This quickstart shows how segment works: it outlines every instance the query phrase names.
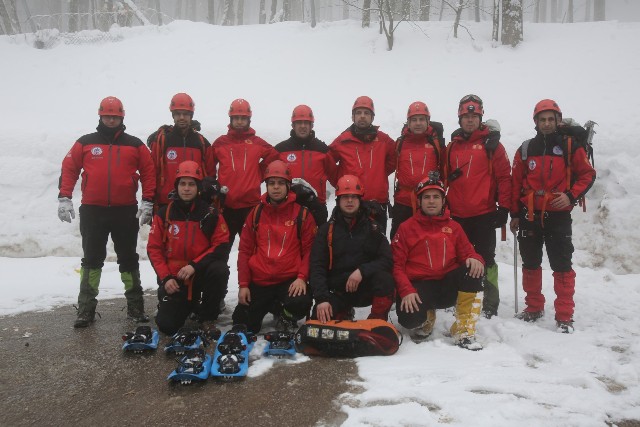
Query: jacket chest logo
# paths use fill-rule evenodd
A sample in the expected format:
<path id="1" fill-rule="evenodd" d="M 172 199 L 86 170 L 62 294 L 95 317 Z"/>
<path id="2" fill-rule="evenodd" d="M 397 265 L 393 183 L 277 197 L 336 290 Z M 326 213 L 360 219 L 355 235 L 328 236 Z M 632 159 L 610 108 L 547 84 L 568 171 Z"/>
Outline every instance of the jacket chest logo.
<path id="1" fill-rule="evenodd" d="M 559 146 L 554 146 L 552 150 L 555 155 L 559 155 L 558 156 L 563 154 L 563 151 L 561 147 Z"/>
<path id="2" fill-rule="evenodd" d="M 168 160 L 175 160 L 178 156 L 176 151 L 172 149 L 171 149 L 167 151 L 166 156 Z"/>
<path id="3" fill-rule="evenodd" d="M 289 153 L 286 158 L 287 161 L 291 163 L 296 161 L 297 157 L 295 154 L 296 153 Z"/>
<path id="4" fill-rule="evenodd" d="M 169 232 L 173 235 L 176 236 L 179 234 L 180 230 L 179 226 L 175 224 L 171 224 L 169 228 Z"/>
<path id="5" fill-rule="evenodd" d="M 452 228 L 451 228 L 447 226 L 443 227 L 442 228 L 442 233 L 448 234 L 452 234 Z"/>
<path id="6" fill-rule="evenodd" d="M 480 150 L 484 148 L 482 144 L 473 144 L 472 147 L 473 150 Z"/>
<path id="7" fill-rule="evenodd" d="M 287 227 L 292 227 L 295 223 L 297 221 L 293 220 L 288 220 L 284 222 L 284 225 Z"/>
<path id="8" fill-rule="evenodd" d="M 529 170 L 531 170 L 531 171 L 535 169 L 537 165 L 536 161 L 534 159 L 530 159 L 532 160 L 529 160 L 528 165 Z"/>
<path id="9" fill-rule="evenodd" d="M 246 144 L 252 145 L 253 143 L 254 142 L 250 139 L 247 139 L 244 141 L 245 143 Z"/>
<path id="10" fill-rule="evenodd" d="M 91 154 L 94 156 L 99 156 L 103 154 L 103 151 L 101 147 L 93 147 L 91 150 Z"/>

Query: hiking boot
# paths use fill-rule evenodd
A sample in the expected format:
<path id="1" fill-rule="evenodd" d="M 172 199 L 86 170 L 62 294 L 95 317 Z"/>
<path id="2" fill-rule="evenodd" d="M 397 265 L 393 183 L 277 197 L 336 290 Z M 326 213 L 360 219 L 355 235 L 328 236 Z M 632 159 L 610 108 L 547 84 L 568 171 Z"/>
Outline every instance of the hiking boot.
<path id="1" fill-rule="evenodd" d="M 214 320 L 205 320 L 201 322 L 200 323 L 200 327 L 203 331 L 209 335 L 214 335 L 219 332 L 219 330 L 216 326 Z"/>
<path id="2" fill-rule="evenodd" d="M 436 314 L 435 310 L 427 310 L 427 319 L 422 325 L 417 328 L 412 329 L 410 332 L 410 337 L 415 343 L 421 342 L 427 340 L 432 333 L 435 325 L 436 318 Z"/>
<path id="3" fill-rule="evenodd" d="M 543 317 L 544 313 L 544 311 L 524 311 L 520 313 L 519 313 L 515 316 L 517 319 L 522 320 L 526 322 L 534 322 Z"/>
<path id="4" fill-rule="evenodd" d="M 145 323 L 149 322 L 149 316 L 144 313 L 144 311 L 134 307 L 129 307 L 127 311 L 127 319 L 133 320 L 134 322 L 139 323 Z"/>
<path id="5" fill-rule="evenodd" d="M 79 312 L 77 318 L 74 323 L 74 328 L 84 328 L 90 326 L 95 320 L 95 313 L 93 313 L 86 311 L 82 311 L 84 312 Z"/>
<path id="6" fill-rule="evenodd" d="M 496 310 L 488 309 L 483 309 L 482 312 L 483 317 L 487 318 L 485 319 L 490 319 L 494 316 L 497 316 L 497 312 Z"/>
<path id="7" fill-rule="evenodd" d="M 476 341 L 475 337 L 465 337 L 458 340 L 457 340 L 456 344 L 458 347 L 466 349 L 472 351 L 478 351 L 483 349 L 483 348 L 482 344 Z"/>
<path id="8" fill-rule="evenodd" d="M 280 331 L 293 332 L 297 331 L 298 327 L 297 321 L 294 319 L 285 315 L 283 312 L 279 316 L 276 322 L 276 330 Z"/>
<path id="9" fill-rule="evenodd" d="M 556 321 L 557 332 L 567 334 L 572 334 L 574 331 L 573 321 Z"/>

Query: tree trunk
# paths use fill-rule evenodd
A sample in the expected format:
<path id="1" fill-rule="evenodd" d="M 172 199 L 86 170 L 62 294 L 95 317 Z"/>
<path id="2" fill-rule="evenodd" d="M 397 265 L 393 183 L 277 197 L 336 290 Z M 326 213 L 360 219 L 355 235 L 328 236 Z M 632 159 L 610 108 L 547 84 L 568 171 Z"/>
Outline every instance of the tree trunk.
<path id="1" fill-rule="evenodd" d="M 540 21 L 540 0 L 535 0 L 534 5 L 534 9 L 533 22 L 535 23 L 539 23 Z"/>
<path id="2" fill-rule="evenodd" d="M 500 0 L 493 0 L 493 4 L 492 25 L 492 41 L 499 41 L 499 34 L 500 12 Z"/>
<path id="3" fill-rule="evenodd" d="M 349 4 L 345 2 L 343 4 L 342 19 L 344 20 L 348 20 L 349 18 Z"/>
<path id="4" fill-rule="evenodd" d="M 454 24 L 454 33 L 453 37 L 457 39 L 457 32 L 461 17 L 461 16 L 463 9 L 463 3 L 459 2 L 456 9 L 455 10 L 456 14 Z"/>
<path id="5" fill-rule="evenodd" d="M 567 17 L 567 22 L 569 23 L 573 23 L 574 21 L 574 1 L 572 0 L 568 0 Z"/>
<path id="6" fill-rule="evenodd" d="M 501 41 L 503 45 L 510 45 L 513 47 L 517 46 L 523 39 L 522 22 L 522 4 L 523 0 L 503 0 L 502 21 L 503 24 Z"/>
<path id="7" fill-rule="evenodd" d="M 208 0 L 208 11 L 207 9 L 208 14 L 207 18 L 209 23 L 211 24 L 215 24 L 215 7 L 214 0 Z"/>
<path id="8" fill-rule="evenodd" d="M 592 0 L 586 0 L 585 11 L 585 22 L 590 22 L 592 19 L 591 11 L 593 6 Z"/>
<path id="9" fill-rule="evenodd" d="M 274 22 L 276 16 L 277 10 L 277 0 L 272 0 L 271 3 L 271 12 L 269 22 L 272 23 Z"/>
<path id="10" fill-rule="evenodd" d="M 539 22 L 543 23 L 547 22 L 547 0 L 538 0 L 539 4 Z"/>
<path id="11" fill-rule="evenodd" d="M 175 3 L 175 8 L 174 19 L 178 20 L 183 18 L 182 9 L 183 11 L 183 0 L 176 0 Z"/>
<path id="12" fill-rule="evenodd" d="M 157 19 L 158 25 L 162 26 L 163 25 L 163 21 L 161 9 L 161 4 L 160 0 L 155 0 L 155 6 Z M 210 4 L 214 3 L 213 2 L 213 0 L 209 0 Z"/>
<path id="13" fill-rule="evenodd" d="M 606 4 L 605 0 L 594 0 L 594 9 L 593 20 L 596 21 L 604 21 L 605 19 L 605 14 Z"/>
<path id="14" fill-rule="evenodd" d="M 22 33 L 19 21 L 17 16 L 17 12 L 15 2 L 15 0 L 4 0 L 4 4 L 7 14 L 12 30 L 12 34 L 18 34 Z"/>
<path id="15" fill-rule="evenodd" d="M 243 25 L 244 5 L 244 0 L 238 0 L 236 19 L 237 25 Z"/>
<path id="16" fill-rule="evenodd" d="M 439 15 L 439 21 L 442 21 L 444 9 L 445 4 L 444 0 L 441 0 L 441 5 Z"/>
<path id="17" fill-rule="evenodd" d="M 370 27 L 371 13 L 370 9 L 371 7 L 371 0 L 365 0 L 363 1 L 362 22 L 362 28 L 366 28 Z"/>
<path id="18" fill-rule="evenodd" d="M 316 18 L 316 9 L 315 0 L 310 0 L 310 12 L 311 26 L 313 29 L 317 25 Z"/>
<path id="19" fill-rule="evenodd" d="M 550 0 L 550 21 L 551 23 L 555 23 L 558 22 L 557 15 L 557 0 Z"/>
<path id="20" fill-rule="evenodd" d="M 289 0 L 283 0 L 282 3 L 282 7 L 283 11 L 282 18 L 283 21 L 290 21 L 291 19 L 291 1 Z"/>
<path id="21" fill-rule="evenodd" d="M 259 11 L 259 24 L 265 24 L 266 22 L 266 9 L 265 0 L 260 0 Z"/>
<path id="22" fill-rule="evenodd" d="M 224 5 L 222 24 L 224 26 L 232 26 L 234 23 L 234 15 L 233 0 L 225 0 Z"/>
<path id="23" fill-rule="evenodd" d="M 474 6 L 475 12 L 475 22 L 480 22 L 480 0 L 475 0 L 475 8 Z"/>
<path id="24" fill-rule="evenodd" d="M 423 21 L 429 21 L 430 10 L 431 0 L 420 0 L 420 20 Z"/>
<path id="25" fill-rule="evenodd" d="M 4 1 L 0 0 L 0 16 L 2 20 L 2 26 L 4 29 L 4 33 L 8 35 L 11 35 L 15 34 L 13 28 L 9 14 L 7 9 L 4 3 Z"/>

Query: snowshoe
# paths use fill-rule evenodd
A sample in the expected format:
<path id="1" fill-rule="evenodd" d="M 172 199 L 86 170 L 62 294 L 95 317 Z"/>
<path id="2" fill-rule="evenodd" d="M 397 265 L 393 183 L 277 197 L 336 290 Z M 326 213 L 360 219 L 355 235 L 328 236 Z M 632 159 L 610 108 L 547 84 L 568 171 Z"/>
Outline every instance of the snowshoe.
<path id="1" fill-rule="evenodd" d="M 263 334 L 268 343 L 263 352 L 263 356 L 268 356 L 281 358 L 284 357 L 291 357 L 295 356 L 296 352 L 294 341 L 295 333 L 287 331 L 274 331 Z"/>
<path id="2" fill-rule="evenodd" d="M 183 327 L 171 337 L 171 341 L 164 348 L 165 353 L 169 354 L 173 353 L 180 356 L 190 349 L 196 349 L 208 345 L 208 340 L 203 339 L 203 331 L 190 328 Z"/>
<path id="3" fill-rule="evenodd" d="M 211 370 L 211 377 L 223 381 L 231 381 L 243 379 L 247 374 L 249 363 L 249 354 L 256 340 L 255 335 L 247 331 L 245 325 L 234 325 L 230 331 L 222 334 L 215 349 Z"/>
<path id="4" fill-rule="evenodd" d="M 149 326 L 140 326 L 136 328 L 135 332 L 128 332 L 121 337 L 125 341 L 122 348 L 125 351 L 132 351 L 135 353 L 141 353 L 144 351 L 157 349 L 159 338 L 158 330 L 153 329 Z"/>
<path id="5" fill-rule="evenodd" d="M 184 385 L 190 384 L 194 381 L 206 381 L 210 374 L 212 362 L 212 358 L 211 355 L 207 354 L 204 348 L 187 349 L 185 355 L 180 358 L 176 358 L 178 365 L 174 371 L 166 378 L 175 382 L 179 382 Z"/>

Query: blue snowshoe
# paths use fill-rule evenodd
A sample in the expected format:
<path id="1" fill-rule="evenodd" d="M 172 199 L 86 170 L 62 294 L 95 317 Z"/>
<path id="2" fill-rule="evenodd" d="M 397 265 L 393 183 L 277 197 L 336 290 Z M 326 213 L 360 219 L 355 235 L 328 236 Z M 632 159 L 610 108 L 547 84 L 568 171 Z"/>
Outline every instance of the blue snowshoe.
<path id="1" fill-rule="evenodd" d="M 289 357 L 293 357 L 296 353 L 294 341 L 295 332 L 281 331 L 273 331 L 264 334 L 264 338 L 268 342 L 263 352 L 263 356 L 278 357 L 278 358 Z"/>
<path id="2" fill-rule="evenodd" d="M 233 381 L 243 379 L 247 374 L 249 363 L 249 354 L 256 340 L 255 335 L 247 331 L 245 325 L 234 325 L 231 330 L 223 334 L 219 340 L 214 353 L 211 371 L 211 376 L 216 379 L 223 381 Z"/>
<path id="3" fill-rule="evenodd" d="M 138 326 L 134 332 L 128 332 L 121 337 L 125 341 L 122 348 L 125 351 L 131 351 L 135 353 L 141 353 L 144 351 L 148 351 L 157 349 L 159 338 L 158 330 L 153 329 L 149 326 Z"/>
<path id="4" fill-rule="evenodd" d="M 185 355 L 180 358 L 176 358 L 178 365 L 174 371 L 169 375 L 167 379 L 175 382 L 179 382 L 184 385 L 194 382 L 206 381 L 210 374 L 212 362 L 212 358 L 211 355 L 207 354 L 204 348 L 198 348 L 194 349 L 187 349 Z"/>
<path id="5" fill-rule="evenodd" d="M 185 354 L 185 352 L 191 349 L 196 349 L 202 347 L 207 347 L 210 343 L 211 340 L 215 340 L 219 337 L 219 331 L 216 330 L 218 333 L 213 333 L 201 330 L 202 329 L 194 329 L 186 327 L 183 327 L 171 337 L 171 341 L 164 348 L 166 354 L 173 354 L 180 355 Z"/>

